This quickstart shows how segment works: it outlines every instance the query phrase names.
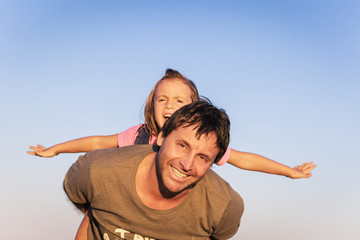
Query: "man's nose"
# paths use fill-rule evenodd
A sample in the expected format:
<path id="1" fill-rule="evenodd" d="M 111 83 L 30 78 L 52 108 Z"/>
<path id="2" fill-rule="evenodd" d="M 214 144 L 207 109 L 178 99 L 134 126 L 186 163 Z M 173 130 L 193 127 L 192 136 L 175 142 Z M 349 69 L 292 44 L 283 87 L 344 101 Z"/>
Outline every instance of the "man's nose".
<path id="1" fill-rule="evenodd" d="M 189 153 L 189 155 L 183 158 L 180 162 L 180 163 L 182 167 L 185 172 L 191 171 L 193 168 L 193 166 L 195 161 L 195 157 L 197 156 L 190 155 Z"/>

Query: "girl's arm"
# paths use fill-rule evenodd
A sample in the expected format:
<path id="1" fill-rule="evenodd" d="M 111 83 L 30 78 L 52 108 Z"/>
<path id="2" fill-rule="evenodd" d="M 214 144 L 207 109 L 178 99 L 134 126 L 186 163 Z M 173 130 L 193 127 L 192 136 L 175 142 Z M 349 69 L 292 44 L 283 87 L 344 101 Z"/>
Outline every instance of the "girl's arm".
<path id="1" fill-rule="evenodd" d="M 33 151 L 27 151 L 28 154 L 44 157 L 52 157 L 57 155 L 61 153 L 70 153 L 89 152 L 98 149 L 109 148 L 113 148 L 117 147 L 117 139 L 118 134 L 106 136 L 90 136 L 68 141 L 63 143 L 58 144 L 48 148 L 41 145 L 33 146 L 28 147 Z"/>
<path id="2" fill-rule="evenodd" d="M 272 174 L 283 175 L 290 178 L 306 178 L 311 177 L 312 173 L 311 172 L 316 166 L 312 162 L 308 163 L 304 163 L 300 165 L 293 168 L 287 166 L 257 154 L 250 153 L 237 151 L 232 149 L 230 155 L 228 162 L 233 165 L 244 170 L 257 171 Z"/>

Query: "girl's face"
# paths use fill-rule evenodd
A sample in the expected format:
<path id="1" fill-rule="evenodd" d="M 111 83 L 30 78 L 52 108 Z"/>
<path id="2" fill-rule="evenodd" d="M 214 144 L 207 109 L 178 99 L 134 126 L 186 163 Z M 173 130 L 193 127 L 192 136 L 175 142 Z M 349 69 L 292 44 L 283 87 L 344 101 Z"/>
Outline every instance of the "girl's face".
<path id="1" fill-rule="evenodd" d="M 183 83 L 182 80 L 174 78 L 176 79 L 167 79 L 161 82 L 158 86 L 155 92 L 154 103 L 154 113 L 156 122 L 159 128 L 163 126 L 166 120 L 179 108 L 192 102 L 191 97 L 192 93 L 190 87 Z"/>

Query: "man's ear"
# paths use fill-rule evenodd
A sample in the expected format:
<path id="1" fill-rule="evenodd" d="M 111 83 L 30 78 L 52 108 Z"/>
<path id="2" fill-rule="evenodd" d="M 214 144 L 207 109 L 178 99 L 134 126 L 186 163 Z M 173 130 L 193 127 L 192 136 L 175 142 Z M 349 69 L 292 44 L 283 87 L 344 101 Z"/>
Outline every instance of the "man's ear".
<path id="1" fill-rule="evenodd" d="M 157 145 L 160 146 L 161 146 L 164 140 L 162 133 L 160 132 L 156 141 Z"/>

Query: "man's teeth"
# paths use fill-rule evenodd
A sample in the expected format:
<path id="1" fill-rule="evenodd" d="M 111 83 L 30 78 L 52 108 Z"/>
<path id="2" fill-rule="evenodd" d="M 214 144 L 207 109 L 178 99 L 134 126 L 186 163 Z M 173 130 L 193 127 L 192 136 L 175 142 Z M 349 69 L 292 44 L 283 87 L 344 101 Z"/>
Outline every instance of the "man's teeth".
<path id="1" fill-rule="evenodd" d="M 171 114 L 167 114 L 163 116 L 166 118 L 170 118 L 171 116 Z"/>
<path id="2" fill-rule="evenodd" d="M 183 178 L 187 177 L 187 175 L 180 172 L 176 169 L 173 167 L 171 167 L 174 173 L 178 176 Z"/>

